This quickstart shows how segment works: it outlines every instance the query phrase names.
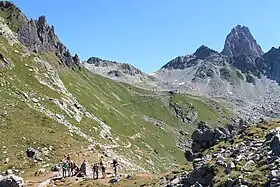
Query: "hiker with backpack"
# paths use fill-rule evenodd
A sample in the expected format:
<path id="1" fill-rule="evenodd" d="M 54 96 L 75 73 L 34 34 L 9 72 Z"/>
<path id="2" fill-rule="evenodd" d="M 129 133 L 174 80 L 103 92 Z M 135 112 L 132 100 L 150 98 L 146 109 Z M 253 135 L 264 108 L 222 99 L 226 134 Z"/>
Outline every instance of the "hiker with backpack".
<path id="1" fill-rule="evenodd" d="M 94 163 L 92 170 L 93 168 L 93 179 L 98 179 L 98 164 L 96 163 Z"/>
<path id="2" fill-rule="evenodd" d="M 63 173 L 61 174 L 63 174 L 63 178 L 67 177 L 66 174 L 68 170 L 69 165 L 68 164 L 67 160 L 64 160 L 62 163 L 62 169 Z"/>

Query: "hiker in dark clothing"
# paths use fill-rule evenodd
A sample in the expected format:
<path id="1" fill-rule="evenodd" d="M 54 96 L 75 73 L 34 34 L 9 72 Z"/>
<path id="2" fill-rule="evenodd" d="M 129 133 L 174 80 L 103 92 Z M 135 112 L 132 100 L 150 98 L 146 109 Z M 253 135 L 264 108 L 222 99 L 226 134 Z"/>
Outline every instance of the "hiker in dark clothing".
<path id="1" fill-rule="evenodd" d="M 80 170 L 86 177 L 86 160 L 84 160 L 80 168 Z"/>
<path id="2" fill-rule="evenodd" d="M 113 159 L 113 164 L 112 162 L 114 170 L 114 174 L 117 180 L 118 176 L 117 174 L 118 170 L 119 164 L 118 165 L 117 159 Z"/>
<path id="3" fill-rule="evenodd" d="M 94 163 L 93 168 L 93 179 L 98 179 L 98 164 L 96 163 Z"/>
<path id="4" fill-rule="evenodd" d="M 71 173 L 72 167 L 73 160 L 72 162 L 71 159 L 69 155 L 67 155 L 66 160 L 66 161 L 68 164 L 67 171 L 68 177 L 71 177 L 72 175 L 72 171 Z"/>
<path id="5" fill-rule="evenodd" d="M 71 160 L 69 163 L 69 174 L 68 174 L 70 177 L 74 175 L 75 163 Z"/>

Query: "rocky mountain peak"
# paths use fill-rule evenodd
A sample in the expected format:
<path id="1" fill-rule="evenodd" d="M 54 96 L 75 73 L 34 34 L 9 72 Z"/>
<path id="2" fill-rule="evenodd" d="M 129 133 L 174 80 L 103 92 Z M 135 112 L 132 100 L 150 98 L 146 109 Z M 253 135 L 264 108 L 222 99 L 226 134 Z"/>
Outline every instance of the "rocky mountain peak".
<path id="1" fill-rule="evenodd" d="M 224 49 L 222 50 L 222 54 L 232 57 L 232 56 L 236 56 L 244 54 L 249 55 L 253 57 L 260 57 L 263 53 L 262 49 L 261 48 L 258 44 L 257 42 L 252 35 L 248 27 L 239 25 L 237 25 L 237 26 L 233 28 L 229 34 L 227 35 L 224 46 Z"/>
<path id="2" fill-rule="evenodd" d="M 204 45 L 201 45 L 196 51 L 194 54 L 196 57 L 196 58 L 201 59 L 203 60 L 209 56 L 213 55 L 214 54 L 218 54 L 218 52 L 214 50 L 213 50 L 208 47 Z"/>
<path id="3" fill-rule="evenodd" d="M 37 53 L 40 52 L 54 52 L 64 65 L 70 66 L 74 64 L 79 64 L 79 59 L 77 54 L 75 57 L 72 57 L 69 51 L 65 45 L 61 42 L 55 33 L 54 28 L 53 26 L 49 26 L 48 24 L 45 16 L 41 16 L 36 20 L 32 20 L 32 19 L 25 23 L 19 28 L 18 33 L 19 39 L 22 44 L 32 51 Z"/>
<path id="4" fill-rule="evenodd" d="M 8 8 L 12 7 L 15 7 L 15 5 L 10 1 L 0 1 L 0 7 Z"/>
<path id="5" fill-rule="evenodd" d="M 49 26 L 47 24 L 46 17 L 43 15 L 39 17 L 38 20 L 38 24 L 42 26 Z"/>
<path id="6" fill-rule="evenodd" d="M 117 62 L 102 59 L 98 57 L 90 57 L 86 62 L 89 64 L 94 64 L 96 66 L 102 66 L 106 67 L 110 65 L 112 63 L 116 64 L 115 63 Z"/>

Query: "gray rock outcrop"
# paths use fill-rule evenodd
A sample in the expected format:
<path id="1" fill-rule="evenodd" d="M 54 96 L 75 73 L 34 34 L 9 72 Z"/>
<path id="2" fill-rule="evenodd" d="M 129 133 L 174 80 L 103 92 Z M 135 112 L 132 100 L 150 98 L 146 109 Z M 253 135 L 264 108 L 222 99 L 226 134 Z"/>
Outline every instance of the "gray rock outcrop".
<path id="1" fill-rule="evenodd" d="M 18 35 L 20 42 L 24 45 L 30 50 L 37 53 L 40 52 L 54 52 L 59 59 L 60 59 L 62 64 L 69 66 L 76 64 L 76 65 L 79 64 L 78 56 L 72 57 L 68 49 L 62 43 L 59 39 L 55 33 L 54 27 L 48 25 L 45 16 L 41 16 L 38 20 L 30 20 L 26 23 L 21 26 L 18 31 Z"/>
<path id="2" fill-rule="evenodd" d="M 222 140 L 227 140 L 233 137 L 234 135 L 242 133 L 249 126 L 248 122 L 243 119 L 239 119 L 239 121 L 234 124 L 229 124 L 224 127 L 220 127 L 214 128 L 208 125 L 207 123 L 203 121 L 199 122 L 198 127 L 193 133 L 191 137 L 193 142 L 192 145 L 192 151 L 195 153 L 200 152 L 200 151 L 211 147 L 216 144 Z"/>
<path id="3" fill-rule="evenodd" d="M 170 106 L 170 107 L 174 112 L 178 118 L 180 118 L 181 121 L 187 123 L 193 122 L 197 120 L 198 114 L 195 107 L 191 104 L 190 103 L 186 103 L 180 104 L 172 101 L 171 100 L 169 104 Z"/>
<path id="4" fill-rule="evenodd" d="M 280 127 L 277 128 L 272 130 L 266 137 L 266 139 L 269 143 L 272 151 L 275 156 L 280 156 Z"/>
<path id="5" fill-rule="evenodd" d="M 197 183 L 202 185 L 203 186 L 209 186 L 211 185 L 213 180 L 215 176 L 215 171 L 214 167 L 212 167 L 208 165 L 203 165 L 197 169 L 196 168 L 193 172 L 189 173 L 187 178 L 183 179 L 182 184 L 188 186 L 194 185 L 197 184 Z"/>
<path id="6" fill-rule="evenodd" d="M 214 145 L 216 141 L 216 136 L 214 130 L 211 126 L 207 125 L 207 123 L 202 121 L 198 124 L 198 127 L 193 133 L 191 137 L 193 141 L 192 148 L 193 152 L 199 152 L 200 150 L 208 148 Z"/>

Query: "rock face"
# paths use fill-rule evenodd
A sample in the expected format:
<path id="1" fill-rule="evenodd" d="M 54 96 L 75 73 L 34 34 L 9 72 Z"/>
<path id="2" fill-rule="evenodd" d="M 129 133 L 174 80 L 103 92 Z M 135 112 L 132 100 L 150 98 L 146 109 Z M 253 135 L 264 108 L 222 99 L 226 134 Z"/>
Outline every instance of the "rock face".
<path id="1" fill-rule="evenodd" d="M 256 65 L 259 71 L 264 74 L 269 78 L 273 80 L 276 80 L 279 84 L 280 82 L 280 68 L 279 64 L 280 60 L 280 47 L 278 48 L 274 48 L 274 47 L 272 48 L 260 58 L 259 57 L 256 61 Z"/>
<path id="2" fill-rule="evenodd" d="M 45 16 L 41 16 L 38 20 L 31 20 L 21 26 L 18 31 L 18 34 L 20 42 L 24 45 L 30 50 L 37 53 L 40 52 L 55 52 L 56 56 L 61 60 L 61 63 L 70 66 L 74 64 L 78 64 L 79 63 L 78 59 L 79 59 L 76 55 L 73 60 L 73 58 L 70 53 L 67 49 L 66 46 L 61 43 L 59 39 L 56 35 L 53 26 L 49 26 L 47 23 Z"/>
<path id="3" fill-rule="evenodd" d="M 207 124 L 207 123 L 202 121 L 198 124 L 198 128 L 194 131 L 191 137 L 193 142 L 192 145 L 192 150 L 195 154 L 196 153 L 209 148 L 221 141 L 223 140 L 227 140 L 231 139 L 234 135 L 239 134 L 241 134 L 249 126 L 247 122 L 245 120 L 241 119 L 240 119 L 238 123 L 237 122 L 233 124 L 229 124 L 224 127 L 220 127 L 214 128 L 208 125 Z"/>
<path id="4" fill-rule="evenodd" d="M 262 49 L 261 48 L 257 43 L 257 42 L 254 38 L 250 32 L 248 27 L 239 25 L 238 25 L 232 29 L 230 33 L 226 38 L 224 48 L 221 53 L 227 56 L 238 56 L 244 54 L 246 54 L 253 57 L 260 57 L 263 53 Z"/>

